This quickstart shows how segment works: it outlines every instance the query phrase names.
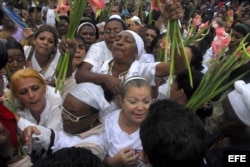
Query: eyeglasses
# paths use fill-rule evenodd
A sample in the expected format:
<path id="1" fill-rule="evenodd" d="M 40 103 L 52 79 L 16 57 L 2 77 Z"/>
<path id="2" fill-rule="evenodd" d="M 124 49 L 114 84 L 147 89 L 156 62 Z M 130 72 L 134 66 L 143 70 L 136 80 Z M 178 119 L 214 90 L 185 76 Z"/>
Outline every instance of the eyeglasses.
<path id="1" fill-rule="evenodd" d="M 67 115 L 67 118 L 73 122 L 77 122 L 81 119 L 82 119 L 91 115 L 92 114 L 87 114 L 83 116 L 78 117 L 74 115 L 68 111 L 61 105 L 58 107 L 62 110 L 62 114 Z"/>
<path id="2" fill-rule="evenodd" d="M 109 35 L 114 34 L 115 35 L 119 34 L 122 30 L 118 29 L 120 30 L 116 29 L 114 30 L 106 30 L 105 29 L 104 34 Z"/>

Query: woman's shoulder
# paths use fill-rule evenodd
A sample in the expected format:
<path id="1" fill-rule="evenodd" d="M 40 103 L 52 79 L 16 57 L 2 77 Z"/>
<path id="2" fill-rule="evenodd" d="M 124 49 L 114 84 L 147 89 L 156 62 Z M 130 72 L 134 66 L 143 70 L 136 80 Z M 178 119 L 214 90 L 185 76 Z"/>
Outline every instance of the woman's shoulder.
<path id="1" fill-rule="evenodd" d="M 112 124 L 111 125 L 115 122 L 118 122 L 118 118 L 120 114 L 121 109 L 118 109 L 110 113 L 103 117 L 105 118 L 103 118 L 105 126 L 108 124 Z"/>
<path id="2" fill-rule="evenodd" d="M 51 86 L 47 85 L 46 96 L 48 100 L 54 103 L 55 102 L 62 102 L 62 98 L 58 90 L 57 93 L 55 89 L 55 88 Z"/>

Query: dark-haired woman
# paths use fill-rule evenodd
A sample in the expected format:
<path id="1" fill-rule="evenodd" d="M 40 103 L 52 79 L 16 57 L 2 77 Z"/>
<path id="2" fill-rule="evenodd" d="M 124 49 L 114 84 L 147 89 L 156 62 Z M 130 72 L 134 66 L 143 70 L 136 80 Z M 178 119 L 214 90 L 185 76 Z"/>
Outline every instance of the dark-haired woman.
<path id="1" fill-rule="evenodd" d="M 25 55 L 28 62 L 29 61 L 30 63 L 32 68 L 34 69 L 43 75 L 46 80 L 48 84 L 53 86 L 55 82 L 54 81 L 54 75 L 57 63 L 60 56 L 60 54 L 57 48 L 58 40 L 58 35 L 57 31 L 53 26 L 47 25 L 43 25 L 38 28 L 34 35 L 35 38 L 33 42 L 33 46 L 24 46 Z"/>

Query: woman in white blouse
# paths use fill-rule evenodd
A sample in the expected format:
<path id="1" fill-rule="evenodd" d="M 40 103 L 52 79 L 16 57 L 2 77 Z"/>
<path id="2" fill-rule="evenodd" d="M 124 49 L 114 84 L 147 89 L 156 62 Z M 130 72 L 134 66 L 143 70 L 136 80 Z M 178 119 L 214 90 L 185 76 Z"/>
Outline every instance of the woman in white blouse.
<path id="1" fill-rule="evenodd" d="M 56 29 L 53 26 L 49 25 L 43 25 L 38 28 L 38 29 L 34 34 L 34 38 L 33 45 L 31 46 L 24 46 L 24 50 L 26 58 L 26 60 L 31 62 L 31 67 L 43 75 L 49 85 L 54 85 L 54 75 L 56 67 L 58 61 L 60 56 L 60 52 L 57 48 L 58 40 L 58 33 Z"/>
<path id="2" fill-rule="evenodd" d="M 53 144 L 55 136 L 62 127 L 61 122 L 62 122 L 61 115 L 61 111 L 59 107 L 62 103 L 61 96 L 51 91 L 55 90 L 47 86 L 46 82 L 40 74 L 36 71 L 32 69 L 28 68 L 19 70 L 12 75 L 10 84 L 10 88 L 13 95 L 18 101 L 20 104 L 17 110 L 17 118 L 18 128 L 23 132 L 27 127 L 32 126 L 36 126 L 40 133 L 35 133 L 32 137 L 32 158 L 40 158 L 46 154 L 48 150 Z M 40 142 L 44 140 L 46 142 Z M 26 132 L 29 133 L 33 134 L 30 132 Z"/>

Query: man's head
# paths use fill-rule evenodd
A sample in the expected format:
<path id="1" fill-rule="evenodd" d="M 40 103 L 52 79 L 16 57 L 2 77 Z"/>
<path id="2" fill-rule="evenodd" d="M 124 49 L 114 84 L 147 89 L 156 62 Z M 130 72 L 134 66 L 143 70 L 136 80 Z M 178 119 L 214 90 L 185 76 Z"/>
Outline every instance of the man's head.
<path id="1" fill-rule="evenodd" d="M 204 142 L 205 134 L 204 126 L 200 119 L 190 110 L 184 106 L 178 104 L 178 103 L 166 99 L 164 100 L 160 100 L 152 104 L 149 110 L 149 116 L 142 122 L 140 130 L 140 136 L 142 143 L 145 160 L 149 162 L 153 167 L 179 167 L 188 166 L 197 167 L 201 165 L 203 158 L 205 154 L 205 146 Z"/>
<path id="2" fill-rule="evenodd" d="M 69 148 L 64 148 L 41 160 L 33 166 L 36 167 L 45 167 L 43 166 L 50 167 L 58 166 L 63 167 L 73 167 L 71 166 L 78 167 L 104 167 L 104 166 L 99 158 L 90 151 L 84 148 L 80 148 L 73 147 Z"/>

